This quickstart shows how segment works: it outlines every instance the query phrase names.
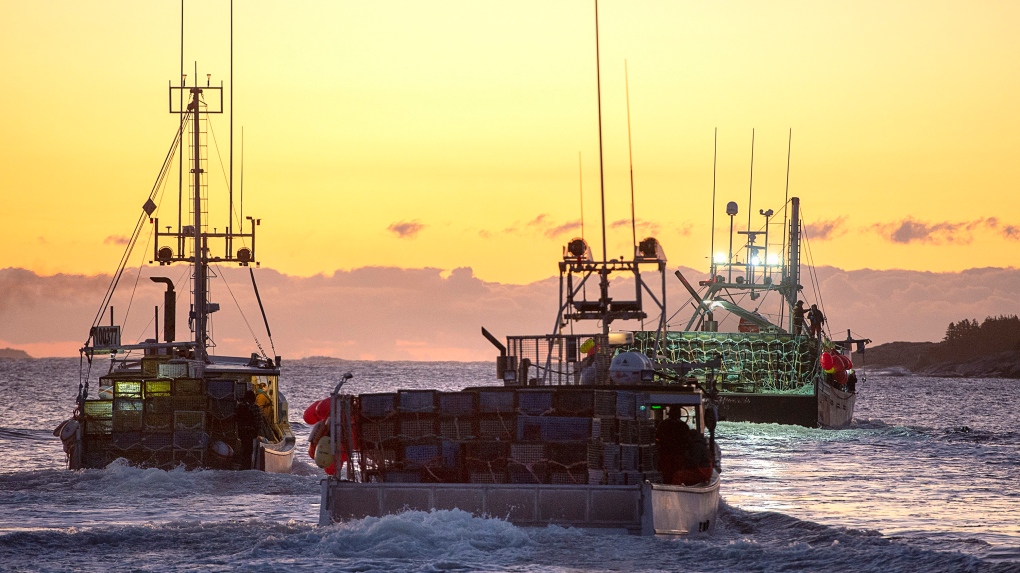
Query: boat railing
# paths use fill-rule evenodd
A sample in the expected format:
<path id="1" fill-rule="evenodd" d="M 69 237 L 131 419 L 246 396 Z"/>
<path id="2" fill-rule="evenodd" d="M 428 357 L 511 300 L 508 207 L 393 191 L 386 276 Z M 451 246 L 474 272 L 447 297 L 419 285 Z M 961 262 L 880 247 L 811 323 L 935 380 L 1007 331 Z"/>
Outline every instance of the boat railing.
<path id="1" fill-rule="evenodd" d="M 615 351 L 609 343 L 609 336 L 601 334 L 557 334 L 546 335 L 508 336 L 507 355 L 509 359 L 502 377 L 507 385 L 532 386 L 584 385 L 603 385 L 609 382 L 608 369 Z"/>
<path id="2" fill-rule="evenodd" d="M 730 332 L 675 331 L 667 333 L 661 356 L 667 362 L 697 364 L 719 359 L 720 363 L 717 379 L 720 390 L 742 392 L 797 392 L 812 384 L 817 374 L 818 345 L 816 341 L 807 336 L 782 333 L 771 334 Z M 632 346 L 628 350 L 646 352 L 654 342 L 650 337 L 655 333 L 637 332 Z M 689 373 L 699 379 L 704 379 L 708 371 L 696 368 Z"/>

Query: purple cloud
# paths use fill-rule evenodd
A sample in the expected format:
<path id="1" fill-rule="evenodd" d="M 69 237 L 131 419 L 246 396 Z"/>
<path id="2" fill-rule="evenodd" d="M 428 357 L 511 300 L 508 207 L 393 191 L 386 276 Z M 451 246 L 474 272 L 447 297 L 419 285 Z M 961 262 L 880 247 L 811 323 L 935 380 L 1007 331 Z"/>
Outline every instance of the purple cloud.
<path id="1" fill-rule="evenodd" d="M 947 221 L 930 223 L 909 218 L 898 222 L 872 225 L 872 228 L 876 230 L 887 239 L 895 243 L 908 244 L 913 242 L 936 245 L 947 244 L 970 244 L 973 240 L 973 230 L 983 227 L 994 229 L 998 228 L 999 224 L 996 218 L 983 218 L 972 221 L 954 222 Z"/>
<path id="2" fill-rule="evenodd" d="M 579 231 L 581 227 L 580 221 L 570 221 L 554 227 L 548 228 L 544 231 L 545 236 L 551 238 L 568 233 L 572 231 Z"/>
<path id="3" fill-rule="evenodd" d="M 403 221 L 392 224 L 386 229 L 400 238 L 413 238 L 426 227 L 418 220 L 413 221 Z"/>
<path id="4" fill-rule="evenodd" d="M 845 226 L 846 216 L 840 216 L 835 219 L 829 220 L 821 220 L 805 225 L 805 232 L 809 239 L 823 241 L 833 239 L 847 233 Z"/>

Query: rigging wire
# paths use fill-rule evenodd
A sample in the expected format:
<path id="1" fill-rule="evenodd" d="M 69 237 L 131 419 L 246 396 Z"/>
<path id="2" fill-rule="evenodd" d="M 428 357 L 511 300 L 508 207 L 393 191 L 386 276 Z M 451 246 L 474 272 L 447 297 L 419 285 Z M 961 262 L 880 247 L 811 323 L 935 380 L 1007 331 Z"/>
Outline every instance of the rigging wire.
<path id="1" fill-rule="evenodd" d="M 803 209 L 801 212 L 803 241 L 808 260 L 809 271 L 809 275 L 814 293 L 818 301 L 818 305 L 822 310 L 823 317 L 827 317 L 827 312 L 825 309 L 822 297 L 820 285 L 817 275 L 816 268 L 813 261 L 813 256 L 805 227 L 803 224 Z M 827 319 L 824 323 L 825 330 L 831 340 L 831 332 Z"/>
<path id="2" fill-rule="evenodd" d="M 87 347 L 92 340 L 95 330 L 112 300 L 112 296 L 118 285 L 135 246 L 145 220 L 148 216 L 145 208 L 161 188 L 165 188 L 165 181 L 170 169 L 173 165 L 173 158 L 180 145 L 182 134 L 191 114 L 186 112 L 183 116 L 156 180 L 140 215 L 113 277 L 101 303 L 94 319 L 84 346 Z M 80 356 L 78 401 L 82 405 L 89 390 L 89 381 L 93 364 L 93 355 L 83 351 Z M 84 384 L 82 380 L 82 359 L 87 360 L 88 365 L 84 373 Z"/>
<path id="3" fill-rule="evenodd" d="M 98 325 L 112 299 L 113 293 L 118 285 L 138 239 L 143 224 L 148 215 L 143 208 L 138 220 L 119 263 L 117 271 L 114 275 L 92 324 L 93 328 Z M 159 173 L 147 201 L 151 201 L 162 186 L 172 164 L 172 159 L 181 142 L 181 138 L 184 128 L 190 116 L 189 112 L 179 127 Z M 86 341 L 85 346 L 91 341 L 94 330 L 90 329 L 89 337 Z"/>
<path id="4" fill-rule="evenodd" d="M 175 300 L 179 303 L 186 290 L 179 288 L 182 284 L 186 282 L 190 273 L 190 267 L 185 267 L 180 276 L 174 283 L 176 298 Z M 154 318 L 150 318 L 141 330 L 142 334 L 135 339 L 136 341 L 140 341 L 144 335 L 144 333 L 153 323 Z M 157 306 L 160 310 L 164 310 L 165 305 L 161 304 Z M 133 351 L 128 351 L 128 356 Z"/>
<path id="5" fill-rule="evenodd" d="M 269 357 L 265 352 L 258 338 L 250 324 L 245 314 L 224 275 L 219 265 L 213 265 L 217 271 L 217 276 L 222 280 L 236 307 L 237 307 L 243 321 L 256 344 L 263 356 L 267 358 Z M 271 335 L 269 338 L 270 344 L 275 356 L 275 348 Z"/>
<path id="6" fill-rule="evenodd" d="M 212 137 L 214 147 L 224 181 L 225 184 L 229 187 L 230 183 L 228 179 L 226 168 L 223 162 L 222 156 L 215 133 L 213 122 L 209 121 L 208 124 L 208 130 Z M 234 222 L 241 226 L 241 221 L 238 217 L 237 221 L 231 221 L 231 227 Z M 233 212 L 229 215 L 233 218 L 235 214 Z M 232 204 L 231 209 L 232 211 Z"/>
<path id="7" fill-rule="evenodd" d="M 126 325 L 133 304 L 139 281 L 141 277 L 143 268 L 145 268 L 145 261 L 143 257 L 138 269 L 128 302 L 128 305 L 123 318 L 124 324 Z M 160 188 L 157 200 L 153 202 L 158 206 L 160 204 L 165 193 L 167 178 L 164 178 L 162 187 Z M 149 234 L 143 252 L 147 251 L 150 244 L 157 229 L 153 226 L 152 230 Z M 152 322 L 151 319 L 145 327 L 147 329 Z M 141 335 L 137 340 L 141 340 Z"/>
<path id="8" fill-rule="evenodd" d="M 212 121 L 207 123 L 209 131 L 212 137 L 214 146 L 224 179 L 224 182 L 229 186 L 231 185 L 227 177 L 218 143 Z M 243 221 L 240 214 L 235 211 L 232 203 L 230 204 L 231 216 L 235 220 L 231 222 L 231 228 L 235 221 L 243 234 Z M 242 246 L 247 247 L 246 237 L 241 236 Z M 243 176 L 243 155 L 242 157 L 242 178 Z M 234 239 L 233 234 L 231 231 L 231 241 Z M 243 188 L 243 178 L 241 184 Z"/>

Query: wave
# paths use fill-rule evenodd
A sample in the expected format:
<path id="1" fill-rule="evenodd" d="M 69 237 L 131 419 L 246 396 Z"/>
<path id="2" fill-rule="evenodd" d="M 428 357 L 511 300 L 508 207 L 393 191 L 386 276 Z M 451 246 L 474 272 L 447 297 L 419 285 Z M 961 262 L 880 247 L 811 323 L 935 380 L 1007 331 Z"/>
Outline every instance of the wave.
<path id="1" fill-rule="evenodd" d="M 712 572 L 790 570 L 848 572 L 968 571 L 978 573 L 1016 571 L 1015 563 L 995 563 L 958 553 L 919 548 L 904 541 L 886 538 L 874 531 L 825 526 L 773 512 L 748 512 L 722 504 L 716 531 L 710 536 L 683 538 L 657 538 L 601 534 L 552 526 L 536 529 L 518 528 L 500 519 L 474 517 L 460 510 L 416 511 L 380 518 L 368 518 L 326 528 L 292 522 L 276 523 L 257 520 L 231 521 L 181 521 L 173 523 L 43 531 L 19 531 L 0 536 L 0 556 L 8 566 L 42 571 L 69 568 L 83 571 L 150 570 L 173 571 L 201 569 L 209 571 L 254 570 L 391 572 L 396 571 L 547 571 L 562 572 L 620 570 L 635 571 L 690 570 Z"/>

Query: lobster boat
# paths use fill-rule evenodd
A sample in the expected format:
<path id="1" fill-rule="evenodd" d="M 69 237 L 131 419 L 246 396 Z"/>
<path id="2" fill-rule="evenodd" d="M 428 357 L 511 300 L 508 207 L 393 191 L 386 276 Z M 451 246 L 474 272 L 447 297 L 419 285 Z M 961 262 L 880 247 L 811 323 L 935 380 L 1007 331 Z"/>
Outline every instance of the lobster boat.
<path id="1" fill-rule="evenodd" d="M 134 465 L 162 468 L 256 469 L 271 472 L 290 472 L 295 440 L 288 421 L 287 402 L 280 390 L 281 358 L 268 355 L 256 339 L 251 355 L 236 357 L 218 355 L 212 333 L 212 315 L 220 306 L 211 300 L 212 279 L 223 276 L 219 264 L 247 267 L 261 314 L 265 318 L 251 265 L 256 265 L 255 228 L 259 219 L 238 217 L 231 191 L 227 205 L 231 222 L 221 229 L 210 228 L 207 149 L 211 115 L 223 112 L 223 86 L 187 85 L 185 75 L 179 86 L 170 85 L 170 111 L 180 117 L 178 130 L 157 182 L 145 203 L 123 258 L 81 352 L 82 366 L 73 415 L 54 432 L 61 437 L 70 469 L 102 468 L 120 458 Z M 155 337 L 131 341 L 122 340 L 123 325 L 115 324 L 112 300 L 137 242 L 147 227 L 150 231 L 151 258 L 138 274 L 166 287 L 155 306 Z M 187 319 L 191 332 L 187 340 L 177 340 L 177 297 L 183 285 L 157 271 L 178 263 L 190 265 L 190 273 L 175 273 L 180 283 L 190 278 L 191 303 Z M 182 178 L 181 193 L 163 193 L 163 183 L 179 154 Z M 159 206 L 159 198 L 178 194 L 181 205 Z M 160 305 L 162 309 L 163 335 L 159 340 Z M 181 212 L 192 217 L 182 221 Z"/>
<path id="2" fill-rule="evenodd" d="M 715 445 L 712 364 L 699 365 L 710 373 L 699 380 L 689 375 L 693 364 L 664 364 L 657 356 L 663 336 L 652 337 L 650 348 L 627 352 L 626 345 L 635 343 L 631 333 L 611 330 L 613 322 L 643 325 L 654 305 L 660 333 L 665 335 L 665 255 L 657 239 L 649 237 L 637 244 L 634 224 L 632 259 L 609 259 L 606 255 L 605 203 L 603 199 L 602 258 L 596 261 L 584 237 L 573 239 L 563 251 L 560 269 L 560 305 L 552 334 L 507 337 L 505 345 L 483 328 L 481 333 L 500 350 L 495 371 L 498 386 L 467 387 L 459 391 L 407 390 L 381 394 L 342 393 L 347 374 L 331 395 L 305 410 L 305 423 L 314 424 L 309 452 L 328 475 L 321 485 L 320 525 L 392 514 L 408 510 L 460 509 L 476 515 L 502 518 L 519 526 L 540 527 L 551 525 L 646 535 L 695 535 L 710 532 L 716 523 L 720 485 L 720 455 Z M 602 327 L 597 331 L 575 332 L 573 323 L 595 321 Z M 632 284 L 634 296 L 610 297 L 610 290 L 625 289 Z M 624 276 L 611 286 L 609 276 Z M 650 268 L 657 280 L 646 280 Z"/>
<path id="3" fill-rule="evenodd" d="M 762 210 L 765 221 L 761 228 L 738 232 L 746 237 L 746 244 L 734 251 L 731 231 L 729 253 L 715 254 L 708 278 L 695 288 L 678 269 L 675 274 L 689 295 L 688 303 L 695 309 L 678 329 L 634 332 L 634 343 L 622 349 L 658 353 L 668 362 L 703 363 L 718 359 L 719 370 L 692 369 L 692 376 L 716 376 L 720 421 L 792 424 L 810 427 L 843 428 L 852 422 L 858 376 L 863 383 L 866 374 L 849 361 L 851 350 L 863 355 L 868 339 L 854 338 L 848 329 L 845 340 L 833 340 L 825 328 L 810 330 L 797 306 L 803 296 L 801 268 L 803 237 L 799 197 L 792 197 L 780 211 Z M 726 208 L 732 220 L 739 208 L 733 201 Z M 768 229 L 779 224 L 785 232 Z"/>
<path id="4" fill-rule="evenodd" d="M 322 482 L 321 525 L 412 510 L 459 509 L 476 515 L 502 518 L 518 526 L 541 527 L 550 525 L 645 535 L 683 535 L 709 532 L 715 520 L 719 497 L 719 472 L 712 470 L 710 479 L 694 484 L 665 484 L 658 465 L 655 429 L 666 407 L 683 409 L 681 416 L 699 432 L 704 431 L 705 411 L 700 390 L 635 385 L 592 389 L 581 387 L 482 387 L 453 392 L 410 390 L 379 394 L 333 394 L 329 403 L 328 434 L 337 440 L 321 439 L 332 445 L 333 474 Z"/>
<path id="5" fill-rule="evenodd" d="M 584 334 L 557 330 L 551 335 L 507 337 L 510 350 L 484 329 L 483 334 L 502 351 L 496 362 L 496 377 L 503 385 L 471 387 L 459 391 L 401 390 L 393 393 L 353 394 L 342 392 L 343 379 L 331 396 L 308 407 L 304 420 L 313 425 L 311 454 L 329 475 L 322 483 L 320 525 L 410 510 L 459 509 L 476 515 L 499 517 L 519 526 L 562 526 L 645 535 L 684 535 L 710 532 L 715 522 L 720 490 L 719 455 L 715 442 L 715 411 L 710 399 L 713 390 L 686 375 L 691 365 L 656 365 L 644 354 L 620 351 L 632 338 L 607 328 L 614 320 L 644 318 L 642 290 L 657 304 L 665 304 L 642 277 L 641 267 L 651 265 L 661 274 L 665 268 L 665 255 L 655 239 L 646 239 L 633 261 L 592 261 L 586 242 L 577 238 L 565 250 L 561 270 L 574 296 L 590 279 L 608 293 L 610 273 L 627 272 L 637 282 L 637 298 L 572 314 L 563 303 L 557 325 L 576 320 L 598 319 L 604 331 Z M 662 440 L 656 438 L 669 410 L 705 443 L 712 459 L 702 478 L 682 483 L 662 473 Z"/>

